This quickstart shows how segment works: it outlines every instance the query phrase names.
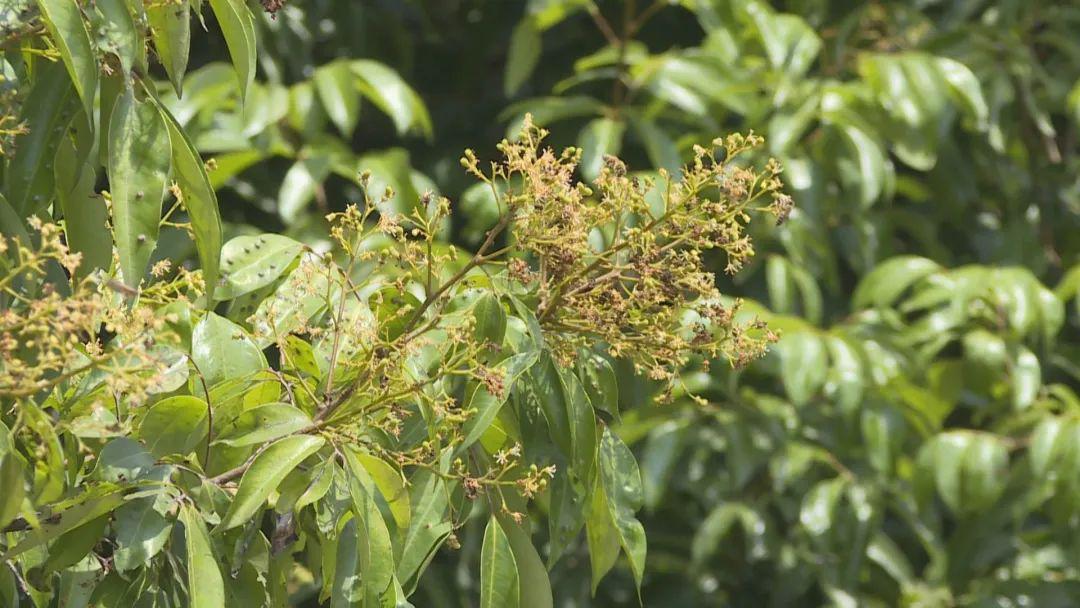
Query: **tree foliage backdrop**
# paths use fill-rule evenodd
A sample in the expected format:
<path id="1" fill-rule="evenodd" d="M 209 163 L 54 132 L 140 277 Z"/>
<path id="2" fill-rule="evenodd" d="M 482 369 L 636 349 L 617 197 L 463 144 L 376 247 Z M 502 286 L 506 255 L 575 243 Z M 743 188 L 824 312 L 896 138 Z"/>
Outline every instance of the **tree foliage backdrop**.
<path id="1" fill-rule="evenodd" d="M 1080 38 L 1080 8 L 1071 2 L 987 0 L 893 2 L 716 0 L 292 0 L 10 0 L 0 4 L 2 193 L 0 266 L 0 606 L 921 606 L 1075 606 L 1080 604 Z"/>

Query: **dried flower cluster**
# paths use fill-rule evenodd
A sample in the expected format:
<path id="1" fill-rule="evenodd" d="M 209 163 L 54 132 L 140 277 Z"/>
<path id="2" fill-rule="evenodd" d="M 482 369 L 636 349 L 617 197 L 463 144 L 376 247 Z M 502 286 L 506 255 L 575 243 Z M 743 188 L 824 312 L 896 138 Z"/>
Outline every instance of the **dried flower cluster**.
<path id="1" fill-rule="evenodd" d="M 736 273 L 754 252 L 745 230 L 751 212 L 766 211 L 782 222 L 791 210 L 791 198 L 781 192 L 780 165 L 773 159 L 760 172 L 738 164 L 737 158 L 762 143 L 761 137 L 736 135 L 712 141 L 712 150 L 696 146 L 694 161 L 677 180 L 662 170 L 657 180 L 632 176 L 621 161 L 610 156 L 591 188 L 573 177 L 582 152 L 572 147 L 559 154 L 541 145 L 546 133 L 527 120 L 520 139 L 499 144 L 505 160 L 483 173 L 474 154 L 467 152 L 462 164 L 481 180 L 514 184 L 504 199 L 518 253 L 508 264 L 508 273 L 535 294 L 540 322 L 553 336 L 552 344 L 561 363 L 570 363 L 578 349 L 600 341 L 615 358 L 626 358 L 655 380 L 671 381 L 695 352 L 712 359 L 721 356 L 740 366 L 761 355 L 774 336 L 757 321 L 743 326 L 735 321 L 738 302 L 725 306 L 702 257 L 705 251 L 720 249 L 727 255 L 727 272 Z"/>
<path id="2" fill-rule="evenodd" d="M 80 262 L 80 255 L 69 250 L 63 240 L 61 228 L 32 217 L 29 222 L 35 233 L 36 246 L 25 243 L 16 236 L 0 239 L 0 265 L 6 266 L 0 278 L 0 298 L 6 302 L 0 311 L 0 397 L 28 397 L 81 377 L 92 370 L 101 374 L 107 394 L 138 403 L 160 382 L 168 364 L 163 358 L 164 350 L 159 344 L 171 340 L 166 326 L 169 317 L 150 305 L 128 307 L 120 295 L 112 290 L 108 281 L 90 278 L 57 284 L 46 280 L 49 275 L 58 276 L 73 275 Z M 158 284 L 152 293 L 160 292 L 166 284 Z M 153 303 L 153 297 L 148 297 L 145 304 Z"/>

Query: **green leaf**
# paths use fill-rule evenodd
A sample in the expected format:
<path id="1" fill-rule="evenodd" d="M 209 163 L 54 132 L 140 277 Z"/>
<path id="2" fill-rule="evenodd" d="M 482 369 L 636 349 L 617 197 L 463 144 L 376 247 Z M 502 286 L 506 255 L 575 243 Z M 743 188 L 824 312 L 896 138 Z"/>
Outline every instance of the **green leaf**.
<path id="1" fill-rule="evenodd" d="M 997 437 L 987 434 L 977 434 L 963 455 L 963 489 L 964 495 L 963 512 L 980 512 L 993 506 L 1004 491 L 1007 478 L 1008 454 L 1007 448 Z"/>
<path id="2" fill-rule="evenodd" d="M 171 2 L 149 3 L 145 7 L 150 27 L 151 36 L 158 59 L 164 68 L 178 97 L 182 97 L 182 85 L 189 58 L 190 38 L 190 5 L 188 0 L 180 0 L 180 3 Z"/>
<path id="3" fill-rule="evenodd" d="M 583 128 L 579 135 L 579 145 L 583 150 L 580 170 L 585 179 L 592 180 L 599 176 L 606 155 L 618 155 L 621 148 L 623 135 L 625 128 L 625 123 L 609 118 L 599 118 L 591 121 Z"/>
<path id="4" fill-rule="evenodd" d="M 1011 368 L 1013 407 L 1018 410 L 1030 407 L 1037 396 L 1042 384 L 1042 376 L 1041 367 L 1038 357 L 1028 348 L 1021 346 L 1015 349 L 1014 357 Z"/>
<path id="5" fill-rule="evenodd" d="M 27 231 L 22 218 L 19 216 L 3 194 L 0 194 L 0 231 L 10 239 L 15 239 L 25 247 L 32 247 L 32 242 Z"/>
<path id="6" fill-rule="evenodd" d="M 412 479 L 413 489 L 411 497 L 412 513 L 409 527 L 404 536 L 396 573 L 408 592 L 414 589 L 419 575 L 434 556 L 435 551 L 452 531 L 453 524 L 445 519 L 449 504 L 447 490 L 441 478 L 430 472 L 423 472 Z"/>
<path id="7" fill-rule="evenodd" d="M 112 53 L 119 59 L 122 73 L 126 83 L 134 70 L 141 74 L 146 74 L 146 63 L 145 44 L 142 34 L 137 31 L 126 0 L 96 0 L 91 6 L 93 10 L 91 15 L 98 51 L 104 53 Z"/>
<path id="8" fill-rule="evenodd" d="M 70 249 L 83 255 L 75 275 L 79 278 L 88 276 L 96 269 L 108 270 L 112 263 L 113 233 L 108 228 L 108 210 L 104 200 L 95 190 L 96 170 L 88 163 L 80 163 L 74 145 L 65 138 L 58 146 L 55 159 L 54 174 L 57 199 L 64 217 L 65 238 Z"/>
<path id="9" fill-rule="evenodd" d="M 404 478 L 399 471 L 383 460 L 375 456 L 357 450 L 353 452 L 357 460 L 371 477 L 389 507 L 392 516 L 399 529 L 405 530 L 409 528 L 411 518 L 410 495 Z"/>
<path id="10" fill-rule="evenodd" d="M 770 151 L 776 155 L 785 152 L 800 140 L 817 117 L 820 104 L 820 96 L 815 94 L 809 96 L 793 111 L 788 112 L 781 110 L 776 112 L 770 119 L 767 130 L 768 136 L 767 141 Z"/>
<path id="11" fill-rule="evenodd" d="M 331 174 L 331 161 L 328 156 L 321 154 L 311 154 L 296 161 L 286 173 L 282 181 L 278 197 L 278 213 L 286 224 L 294 224 L 315 197 L 321 187 L 322 182 Z"/>
<path id="12" fill-rule="evenodd" d="M 219 527 L 224 531 L 246 523 L 259 509 L 265 502 L 269 495 L 293 469 L 309 456 L 315 453 L 326 443 L 322 437 L 307 435 L 294 435 L 278 440 L 258 454 L 242 478 L 236 495 Z"/>
<path id="13" fill-rule="evenodd" d="M 950 93 L 979 130 L 987 129 L 989 119 L 989 110 L 978 79 L 966 65 L 955 60 L 944 57 L 935 57 L 934 60 L 938 69 L 948 86 Z"/>
<path id="14" fill-rule="evenodd" d="M 803 499 L 799 515 L 799 522 L 808 533 L 813 536 L 821 536 L 833 529 L 835 511 L 841 495 L 849 484 L 842 476 L 822 481 L 813 486 Z"/>
<path id="15" fill-rule="evenodd" d="M 593 408 L 581 384 L 575 375 L 559 368 L 557 382 L 561 384 L 562 398 L 561 406 L 565 409 L 569 427 L 571 451 L 568 466 L 562 467 L 563 474 L 556 477 L 552 484 L 549 519 L 549 552 L 548 563 L 552 564 L 557 561 L 565 549 L 577 536 L 585 522 L 587 493 L 593 482 L 593 470 L 597 459 L 596 424 Z"/>
<path id="16" fill-rule="evenodd" d="M 0 497 L 0 527 L 5 526 L 18 516 L 26 493 L 26 486 L 22 463 L 16 453 L 9 452 L 0 454 L 0 484 L 5 490 Z"/>
<path id="17" fill-rule="evenodd" d="M 126 283 L 135 289 L 139 286 L 157 242 L 162 201 L 167 188 L 171 161 L 169 139 L 165 122 L 153 104 L 136 100 L 134 90 L 128 87 L 117 101 L 111 115 L 109 130 L 108 171 L 112 203 L 114 231 L 121 269 Z"/>
<path id="18" fill-rule="evenodd" d="M 546 562 L 549 569 L 560 559 L 568 547 L 574 542 L 586 522 L 588 501 L 588 488 L 577 475 L 572 479 L 569 474 L 563 474 L 564 470 L 571 468 L 556 460 L 559 472 L 549 483 L 549 512 L 547 517 L 549 533 L 548 553 Z"/>
<path id="19" fill-rule="evenodd" d="M 158 458 L 172 454 L 187 455 L 203 441 L 209 431 L 209 420 L 207 403 L 203 399 L 192 396 L 180 395 L 165 399 L 155 404 L 146 412 L 139 424 L 138 436 L 146 445 L 151 454 Z"/>
<path id="20" fill-rule="evenodd" d="M 222 246 L 222 230 L 216 195 L 211 186 L 201 157 L 184 130 L 173 116 L 159 102 L 158 106 L 168 126 L 172 153 L 173 174 L 184 198 L 184 206 L 188 213 L 206 288 L 207 307 L 213 302 L 213 292 L 218 282 L 220 254 Z"/>
<path id="21" fill-rule="evenodd" d="M 505 333 L 507 316 L 502 304 L 496 296 L 490 293 L 486 293 L 477 299 L 473 307 L 473 315 L 476 322 L 474 336 L 480 344 L 489 343 L 501 347 Z"/>
<path id="22" fill-rule="evenodd" d="M 84 110 L 87 116 L 93 116 L 93 108 L 99 74 L 98 59 L 93 50 L 90 36 L 78 4 L 71 0 L 36 0 L 46 27 L 60 52 L 61 58 L 79 97 L 82 101 Z M 56 110 L 39 106 L 39 110 L 52 111 Z M 54 102 L 42 106 L 54 106 Z"/>
<path id="23" fill-rule="evenodd" d="M 793 280 L 790 275 L 790 265 L 784 257 L 779 255 L 769 255 L 766 261 L 766 278 L 769 297 L 770 310 L 784 314 L 791 314 L 794 310 L 794 296 L 792 292 Z"/>
<path id="24" fill-rule="evenodd" d="M 109 516 L 101 516 L 69 531 L 57 538 L 50 546 L 48 556 L 42 568 L 46 573 L 50 573 L 65 569 L 81 561 L 105 535 L 105 531 L 110 521 Z"/>
<path id="25" fill-rule="evenodd" d="M 280 345 L 282 355 L 285 359 L 284 367 L 289 367 L 321 381 L 324 372 L 319 360 L 311 344 L 298 336 L 291 334 L 285 337 L 284 344 Z"/>
<path id="26" fill-rule="evenodd" d="M 156 507 L 156 497 L 152 496 L 132 500 L 116 510 L 113 524 L 116 546 L 113 556 L 113 562 L 118 571 L 123 572 L 142 567 L 165 547 L 172 530 L 172 524 Z"/>
<path id="27" fill-rule="evenodd" d="M 618 380 L 610 363 L 602 355 L 585 351 L 580 353 L 577 359 L 577 375 L 585 391 L 589 401 L 596 410 L 606 413 L 616 422 L 619 418 L 619 395 Z"/>
<path id="28" fill-rule="evenodd" d="M 540 30 L 546 30 L 560 23 L 589 4 L 588 0 L 531 0 L 528 4 L 528 11 L 532 16 Z"/>
<path id="29" fill-rule="evenodd" d="M 94 474 L 97 478 L 103 481 L 117 483 L 131 482 L 149 473 L 154 466 L 154 459 L 141 444 L 128 437 L 119 437 L 111 441 L 102 448 L 97 459 Z"/>
<path id="30" fill-rule="evenodd" d="M 245 411 L 238 416 L 229 429 L 225 430 L 214 442 L 234 447 L 239 447 L 263 444 L 310 427 L 313 423 L 307 413 L 290 404 L 278 402 L 263 404 Z"/>
<path id="31" fill-rule="evenodd" d="M 20 217 L 38 214 L 46 207 L 53 195 L 55 185 L 53 165 L 58 144 L 65 133 L 65 128 L 77 107 L 71 94 L 72 90 L 71 82 L 61 65 L 45 62 L 38 66 L 34 82 L 22 104 L 18 121 L 26 127 L 26 132 L 14 138 L 15 151 L 5 168 L 4 179 L 7 201 Z"/>
<path id="32" fill-rule="evenodd" d="M 221 608 L 225 606 L 225 593 L 222 575 L 213 551 L 205 521 L 193 505 L 183 504 L 180 509 L 180 519 L 184 525 L 187 560 L 187 586 L 191 608 Z"/>
<path id="33" fill-rule="evenodd" d="M 88 493 L 79 503 L 57 514 L 39 528 L 28 531 L 19 542 L 0 555 L 0 560 L 6 561 L 59 537 L 65 533 L 115 510 L 123 501 L 123 493 L 114 489 L 106 489 L 101 492 Z"/>
<path id="34" fill-rule="evenodd" d="M 605 426 L 602 436 L 598 458 L 600 473 L 600 477 L 612 523 L 615 529 L 621 545 L 629 561 L 639 595 L 644 569 L 647 549 L 644 529 L 642 525 L 633 515 L 642 505 L 644 500 L 640 473 L 635 459 L 628 447 Z"/>
<path id="35" fill-rule="evenodd" d="M 733 502 L 727 502 L 718 505 L 708 514 L 697 529 L 692 542 L 691 549 L 692 562 L 695 568 L 700 568 L 709 559 L 715 555 L 720 544 L 734 525 L 738 523 L 748 509 L 745 505 Z"/>
<path id="36" fill-rule="evenodd" d="M 46 503 L 60 498 L 66 486 L 66 471 L 63 447 L 51 417 L 38 407 L 20 408 L 20 413 L 29 429 L 33 432 L 35 460 L 28 463 L 33 471 L 27 471 L 33 478 L 33 499 L 41 503 Z"/>
<path id="37" fill-rule="evenodd" d="M 672 175 L 677 175 L 682 165 L 682 161 L 677 144 L 657 123 L 647 118 L 635 116 L 632 120 L 632 124 L 647 153 L 652 164 L 656 168 L 662 168 L 668 170 Z"/>
<path id="38" fill-rule="evenodd" d="M 542 49 L 542 43 L 540 32 L 532 18 L 527 17 L 520 20 L 514 28 L 511 36 L 504 76 L 504 94 L 509 97 L 516 93 L 533 72 L 539 61 Z"/>
<path id="39" fill-rule="evenodd" d="M 881 407 L 875 408 L 868 407 L 862 410 L 861 423 L 862 433 L 866 448 L 867 458 L 869 462 L 876 470 L 887 475 L 892 471 L 895 453 L 903 439 L 904 428 L 902 415 L 894 409 Z"/>
<path id="40" fill-rule="evenodd" d="M 961 489 L 962 456 L 969 443 L 968 435 L 960 433 L 951 433 L 937 436 L 920 450 L 920 462 L 922 470 L 929 472 L 926 476 L 933 481 L 933 485 L 947 506 L 954 512 L 960 512 L 963 503 Z"/>
<path id="41" fill-rule="evenodd" d="M 535 124 L 549 126 L 561 121 L 573 118 L 600 115 L 604 110 L 604 105 L 595 99 L 583 96 L 560 96 L 528 99 L 514 104 L 509 107 L 500 114 L 499 120 L 507 122 L 506 137 L 510 139 L 516 138 L 520 133 L 524 118 L 527 113 L 532 114 Z"/>
<path id="42" fill-rule="evenodd" d="M 777 347 L 781 360 L 782 381 L 786 392 L 793 403 L 797 405 L 806 404 L 818 391 L 824 383 L 828 369 L 826 348 L 822 338 L 812 331 L 793 331 L 784 335 Z"/>
<path id="43" fill-rule="evenodd" d="M 589 551 L 592 585 L 591 589 L 594 597 L 601 579 L 616 565 L 620 552 L 620 539 L 618 530 L 614 526 L 607 498 L 604 491 L 601 479 L 598 475 L 590 496 L 586 519 L 586 535 Z"/>
<path id="44" fill-rule="evenodd" d="M 394 553 L 389 533 L 374 497 L 374 485 L 366 470 L 355 457 L 356 452 L 352 450 L 345 450 L 345 460 L 348 472 L 350 494 L 353 500 L 354 510 L 363 526 L 363 533 L 359 535 L 359 569 L 361 573 L 361 583 L 364 606 L 375 606 L 379 604 L 380 597 L 388 590 L 394 577 L 395 570 L 393 557 Z"/>
<path id="45" fill-rule="evenodd" d="M 67 608 L 84 608 L 89 605 L 98 584 L 105 575 L 104 569 L 96 558 L 88 556 L 73 566 L 59 573 L 59 582 L 55 590 L 60 606 Z"/>
<path id="46" fill-rule="evenodd" d="M 921 480 L 933 480 L 933 485 L 948 508 L 957 515 L 978 513 L 993 505 L 1005 488 L 1008 451 L 1004 444 L 996 437 L 991 434 L 962 431 L 951 431 L 937 436 L 923 446 L 919 453 L 918 462 Z"/>
<path id="47" fill-rule="evenodd" d="M 645 508 L 653 511 L 665 496 L 666 490 L 673 478 L 674 468 L 683 450 L 687 433 L 686 427 L 675 420 L 670 420 L 651 429 L 642 455 L 641 466 Z"/>
<path id="48" fill-rule="evenodd" d="M 1067 426 L 1061 418 L 1055 417 L 1047 417 L 1037 426 L 1031 436 L 1028 453 L 1029 463 L 1033 474 L 1037 477 L 1042 478 L 1047 475 L 1053 465 L 1061 461 L 1061 453 L 1065 448 L 1063 440 Z"/>
<path id="49" fill-rule="evenodd" d="M 546 351 L 528 372 L 530 389 L 536 397 L 541 411 L 547 423 L 549 434 L 555 445 L 568 459 L 573 453 L 571 424 L 566 403 L 565 390 L 558 367 Z"/>
<path id="50" fill-rule="evenodd" d="M 333 481 L 334 469 L 333 463 L 329 461 L 326 461 L 316 466 L 316 470 L 312 475 L 312 481 L 297 499 L 294 506 L 294 511 L 298 511 L 307 505 L 312 504 L 323 498 L 329 490 Z"/>
<path id="51" fill-rule="evenodd" d="M 886 161 L 884 152 L 874 139 L 864 130 L 852 124 L 843 124 L 840 128 L 841 133 L 847 141 L 854 155 L 854 159 L 860 178 L 860 199 L 864 209 L 870 206 L 884 193 L 887 176 Z"/>
<path id="52" fill-rule="evenodd" d="M 360 582 L 362 574 L 359 570 L 359 536 L 357 530 L 358 517 L 351 517 L 337 534 L 330 608 L 350 608 L 363 599 Z"/>
<path id="53" fill-rule="evenodd" d="M 822 42 L 813 29 L 801 18 L 795 15 L 777 14 L 763 2 L 748 2 L 745 9 L 756 26 L 770 63 L 774 67 L 782 70 L 792 76 L 802 75 L 809 69 L 821 48 Z"/>
<path id="54" fill-rule="evenodd" d="M 496 517 L 490 517 L 484 534 L 481 552 L 480 581 L 480 608 L 517 608 L 519 601 L 519 591 L 517 567 L 509 541 Z"/>
<path id="55" fill-rule="evenodd" d="M 498 518 L 509 542 L 517 570 L 519 587 L 518 600 L 518 608 L 552 608 L 554 604 L 550 580 L 546 569 L 532 542 L 525 526 L 528 522 L 516 523 L 506 515 L 500 514 Z"/>
<path id="56" fill-rule="evenodd" d="M 354 60 L 350 64 L 352 70 L 360 78 L 359 87 L 363 94 L 392 119 L 398 133 L 403 134 L 410 130 L 416 130 L 430 138 L 432 134 L 432 123 L 426 107 L 417 93 L 391 68 L 372 60 Z"/>
<path id="57" fill-rule="evenodd" d="M 1078 125 L 1080 125 L 1080 80 L 1078 80 L 1073 86 L 1066 99 L 1066 106 L 1073 121 Z"/>
<path id="58" fill-rule="evenodd" d="M 654 97 L 669 104 L 681 112 L 709 120 L 710 102 L 714 101 L 740 113 L 746 113 L 750 111 L 745 95 L 740 95 L 735 84 L 721 74 L 712 66 L 702 61 L 673 54 L 659 56 L 645 65 L 649 67 L 647 86 Z"/>
<path id="59" fill-rule="evenodd" d="M 922 279 L 941 270 L 941 266 L 932 260 L 915 256 L 896 256 L 877 266 L 859 282 L 852 299 L 852 305 L 856 308 L 876 307 L 881 308 L 892 305 L 902 293 Z"/>
<path id="60" fill-rule="evenodd" d="M 344 137 L 348 138 L 352 135 L 359 117 L 361 96 L 357 92 L 356 78 L 348 62 L 344 60 L 338 60 L 317 68 L 314 73 L 312 80 L 319 98 L 329 117 Z"/>
<path id="61" fill-rule="evenodd" d="M 223 282 L 214 297 L 221 300 L 232 299 L 271 284 L 287 270 L 304 249 L 302 244 L 286 236 L 275 234 L 263 234 L 256 236 L 240 236 L 232 239 L 225 244 L 220 255 L 222 267 L 221 273 Z"/>
<path id="62" fill-rule="evenodd" d="M 212 386 L 224 380 L 241 376 L 266 368 L 267 364 L 262 351 L 245 331 L 241 327 L 215 313 L 209 312 L 195 326 L 192 333 L 191 358 L 207 385 Z"/>
<path id="63" fill-rule="evenodd" d="M 253 17 L 243 0 L 210 0 L 211 7 L 224 35 L 240 87 L 242 103 L 246 101 L 248 92 L 254 80 L 256 69 L 256 35 Z"/>

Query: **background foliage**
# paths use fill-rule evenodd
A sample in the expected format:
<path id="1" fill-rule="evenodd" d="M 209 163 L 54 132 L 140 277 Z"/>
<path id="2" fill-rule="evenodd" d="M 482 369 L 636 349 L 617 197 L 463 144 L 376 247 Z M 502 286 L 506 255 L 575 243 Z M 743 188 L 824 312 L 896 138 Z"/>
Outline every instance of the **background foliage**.
<path id="1" fill-rule="evenodd" d="M 744 371 L 687 369 L 684 385 L 709 401 L 703 406 L 678 393 L 672 405 L 654 406 L 655 387 L 616 365 L 619 420 L 611 429 L 637 454 L 643 484 L 641 516 L 650 544 L 641 596 L 648 605 L 913 605 L 1074 605 L 1080 595 L 1080 397 L 1080 176 L 1077 138 L 1080 127 L 1080 9 L 1067 2 L 894 2 L 691 0 L 676 2 L 560 0 L 342 3 L 327 0 L 288 4 L 273 17 L 255 15 L 256 50 L 235 50 L 217 11 L 202 11 L 208 34 L 197 31 L 184 77 L 152 67 L 150 74 L 184 92 L 180 98 L 161 86 L 161 100 L 212 167 L 208 178 L 220 204 L 224 237 L 274 230 L 317 248 L 326 247 L 323 215 L 361 197 L 356 175 L 363 168 L 409 203 L 428 190 L 449 195 L 459 211 L 441 235 L 448 242 L 475 248 L 499 216 L 489 189 L 473 187 L 456 163 L 461 150 L 515 131 L 526 111 L 553 131 L 553 142 L 583 146 L 582 176 L 596 177 L 604 154 L 619 153 L 637 171 L 676 167 L 691 156 L 690 146 L 728 132 L 754 129 L 781 160 L 796 209 L 781 227 L 754 226 L 757 257 L 742 274 L 724 279 L 722 257 L 712 260 L 725 294 L 743 296 L 784 338 L 767 358 Z M 413 598 L 419 606 L 470 606 L 476 602 L 485 536 L 485 520 L 476 518 L 460 532 L 460 551 L 440 550 Z M 636 602 L 631 565 L 624 560 L 593 594 L 583 536 L 550 569 L 558 605 L 624 605 Z M 6 197 L 17 212 L 49 199 L 31 169 L 43 164 L 5 123 L 5 147 L 17 150 L 5 169 Z M 199 256 L 184 233 L 163 225 L 155 258 L 193 259 Z M 10 51 L 21 35 L 18 4 L 4 16 Z M 57 116 L 25 115 L 32 136 Z M 113 56 L 137 65 L 144 58 L 133 49 Z M 535 541 L 544 548 L 547 526 L 537 526 Z M 56 66 L 56 81 L 78 91 Z M 6 96 L 15 93 L 8 59 Z"/>

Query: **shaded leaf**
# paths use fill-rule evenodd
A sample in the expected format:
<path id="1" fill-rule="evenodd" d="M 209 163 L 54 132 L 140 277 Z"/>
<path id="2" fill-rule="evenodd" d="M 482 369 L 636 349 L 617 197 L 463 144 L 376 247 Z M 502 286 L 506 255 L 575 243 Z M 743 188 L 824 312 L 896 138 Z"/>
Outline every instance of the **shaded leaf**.
<path id="1" fill-rule="evenodd" d="M 15 151 L 5 168 L 4 181 L 7 201 L 20 217 L 41 213 L 52 197 L 55 188 L 53 165 L 58 144 L 77 106 L 72 95 L 72 84 L 61 65 L 46 62 L 38 67 L 37 75 L 22 105 L 18 120 L 26 126 L 26 132 L 14 138 Z"/>
<path id="2" fill-rule="evenodd" d="M 65 139 L 57 147 L 54 170 L 56 196 L 64 217 L 65 238 L 70 249 L 83 255 L 75 276 L 82 278 L 99 269 L 108 270 L 112 263 L 113 233 L 108 228 L 108 211 L 105 201 L 95 190 L 96 172 L 87 162 L 80 165 L 74 145 Z"/>
<path id="3" fill-rule="evenodd" d="M 518 603 L 519 608 L 552 608 L 554 604 L 551 583 L 544 565 L 533 544 L 524 524 L 517 524 L 507 516 L 501 514 L 498 518 L 507 537 L 517 567 L 519 588 Z"/>

